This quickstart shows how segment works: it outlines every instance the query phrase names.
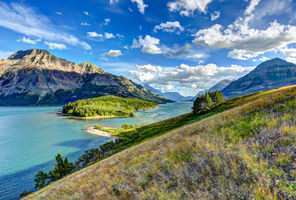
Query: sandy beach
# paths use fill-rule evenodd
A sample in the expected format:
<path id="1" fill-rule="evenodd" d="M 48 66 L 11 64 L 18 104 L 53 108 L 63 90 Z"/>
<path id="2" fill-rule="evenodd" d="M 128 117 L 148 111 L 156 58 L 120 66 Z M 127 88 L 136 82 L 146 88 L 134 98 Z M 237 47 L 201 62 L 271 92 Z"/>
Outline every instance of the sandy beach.
<path id="1" fill-rule="evenodd" d="M 69 116 L 61 116 L 57 118 L 60 119 L 72 119 L 87 120 L 93 120 L 106 119 L 119 118 L 119 116 L 99 116 L 89 117 L 85 117 Z"/>
<path id="2" fill-rule="evenodd" d="M 100 129 L 95 129 L 95 127 L 91 126 L 92 127 L 87 127 L 83 130 L 88 134 L 104 137 L 113 137 L 112 135 L 107 132 L 99 130 Z"/>

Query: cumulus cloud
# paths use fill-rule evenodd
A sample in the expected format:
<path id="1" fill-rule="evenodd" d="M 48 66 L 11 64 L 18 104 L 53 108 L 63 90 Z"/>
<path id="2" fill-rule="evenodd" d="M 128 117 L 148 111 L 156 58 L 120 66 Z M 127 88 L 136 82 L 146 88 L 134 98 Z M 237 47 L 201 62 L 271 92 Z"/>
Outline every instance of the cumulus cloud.
<path id="1" fill-rule="evenodd" d="M 49 18 L 43 15 L 38 13 L 37 11 L 30 7 L 26 6 L 22 4 L 13 3 L 9 5 L 2 2 L 0 2 L 0 26 L 14 31 L 20 33 L 29 37 L 34 37 L 53 42 L 60 42 L 68 44 L 74 46 L 80 46 L 87 50 L 91 49 L 90 45 L 80 40 L 76 37 L 70 34 L 63 32 L 58 28 L 53 25 Z"/>
<path id="2" fill-rule="evenodd" d="M 62 50 L 67 48 L 65 44 L 57 43 L 49 42 L 45 41 L 44 43 L 48 46 L 49 49 L 53 49 Z"/>
<path id="3" fill-rule="evenodd" d="M 157 30 L 161 30 L 165 32 L 176 32 L 177 34 L 184 31 L 184 28 L 181 26 L 179 21 L 173 21 L 175 22 L 170 22 L 162 23 L 158 25 L 157 24 L 154 28 L 154 32 L 157 32 Z"/>
<path id="4" fill-rule="evenodd" d="M 159 39 L 151 36 L 150 35 L 146 35 L 144 39 L 142 36 L 141 37 L 140 35 L 138 40 L 134 39 L 133 41 L 132 48 L 141 48 L 141 50 L 143 53 L 154 54 L 161 54 L 162 52 L 160 46 L 159 48 L 160 41 Z"/>
<path id="5" fill-rule="evenodd" d="M 236 79 L 249 73 L 255 67 L 244 67 L 236 65 L 233 65 L 229 67 L 220 67 L 214 64 L 191 66 L 184 64 L 178 66 L 173 68 L 162 68 L 162 70 L 156 71 L 149 70 L 138 68 L 140 70 L 136 71 L 135 70 L 129 71 L 134 79 L 142 83 L 157 84 L 165 86 L 172 85 L 176 85 L 180 87 L 184 87 L 193 89 L 197 89 L 201 90 L 208 89 L 215 84 L 220 81 L 226 79 Z"/>
<path id="6" fill-rule="evenodd" d="M 138 7 L 140 13 L 143 14 L 145 13 L 145 8 L 149 7 L 147 6 L 149 5 L 145 4 L 143 0 L 131 0 L 132 3 L 137 3 L 137 7 Z"/>
<path id="7" fill-rule="evenodd" d="M 228 56 L 234 59 L 245 60 L 256 57 L 269 51 L 275 50 L 282 47 L 292 43 L 296 43 L 296 26 L 289 25 L 285 25 L 281 24 L 276 21 L 270 23 L 266 29 L 255 29 L 249 27 L 249 23 L 253 17 L 252 15 L 245 18 L 240 18 L 230 25 L 225 29 L 219 24 L 214 25 L 207 29 L 199 30 L 195 35 L 194 43 L 203 45 L 215 48 L 227 48 L 233 50 L 229 52 Z"/>
<path id="8" fill-rule="evenodd" d="M 21 42 L 22 42 L 30 44 L 38 44 L 36 43 L 41 42 L 41 39 L 32 39 L 28 37 L 21 37 L 23 38 L 16 41 Z"/>
<path id="9" fill-rule="evenodd" d="M 169 9 L 169 11 L 174 12 L 179 12 L 181 16 L 182 15 L 187 16 L 192 16 L 196 10 L 197 10 L 202 13 L 206 13 L 206 11 L 208 4 L 212 2 L 212 0 L 177 0 L 173 2 L 169 2 L 167 5 Z"/>
<path id="10" fill-rule="evenodd" d="M 213 21 L 217 20 L 220 16 L 220 11 L 216 11 L 213 13 L 211 13 L 211 21 Z"/>
<path id="11" fill-rule="evenodd" d="M 63 13 L 61 12 L 54 12 L 58 15 L 63 15 Z"/>
<path id="12" fill-rule="evenodd" d="M 101 55 L 102 58 L 106 60 L 107 60 L 107 57 L 117 57 L 123 55 L 121 51 L 119 50 L 109 50 L 108 52 Z"/>

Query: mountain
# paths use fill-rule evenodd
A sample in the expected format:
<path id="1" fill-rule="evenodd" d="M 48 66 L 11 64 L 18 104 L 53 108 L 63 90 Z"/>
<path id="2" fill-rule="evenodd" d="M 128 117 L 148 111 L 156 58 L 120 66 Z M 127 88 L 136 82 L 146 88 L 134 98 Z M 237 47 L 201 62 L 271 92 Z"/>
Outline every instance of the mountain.
<path id="1" fill-rule="evenodd" d="M 230 80 L 227 79 L 223 80 L 219 82 L 215 85 L 208 90 L 210 91 L 221 91 L 230 84 L 233 80 Z"/>
<path id="2" fill-rule="evenodd" d="M 145 84 L 144 87 L 149 90 L 153 92 L 158 95 L 162 96 L 168 99 L 175 101 L 187 101 L 192 100 L 193 97 L 192 96 L 188 96 L 186 97 L 181 95 L 180 93 L 176 92 L 161 92 L 161 91 L 154 88 L 148 84 Z"/>
<path id="3" fill-rule="evenodd" d="M 296 64 L 290 63 L 278 58 L 276 58 L 271 60 L 264 62 L 256 67 L 255 69 L 246 75 L 231 83 L 227 87 L 222 90 L 223 94 L 229 98 L 235 97 L 260 91 L 279 87 L 284 86 L 296 84 Z"/>
<path id="4" fill-rule="evenodd" d="M 63 104 L 80 99 L 100 96 L 110 94 L 125 97 L 133 97 L 161 103 L 169 102 L 168 100 L 153 93 L 143 87 L 141 88 L 137 86 L 124 77 L 110 74 L 104 71 L 97 66 L 91 63 L 83 63 L 79 64 L 62 59 L 55 56 L 45 50 L 37 49 L 31 49 L 24 51 L 19 51 L 15 53 L 8 58 L 0 60 L 0 105 L 56 105 Z"/>

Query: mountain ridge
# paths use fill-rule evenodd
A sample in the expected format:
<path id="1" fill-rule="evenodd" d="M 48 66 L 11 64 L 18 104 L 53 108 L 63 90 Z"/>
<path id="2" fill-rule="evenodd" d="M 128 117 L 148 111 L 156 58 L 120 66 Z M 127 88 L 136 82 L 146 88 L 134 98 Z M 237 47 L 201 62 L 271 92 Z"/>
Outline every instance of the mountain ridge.
<path id="1" fill-rule="evenodd" d="M 275 58 L 264 62 L 258 65 L 254 70 L 250 72 L 246 75 L 229 84 L 227 87 L 222 90 L 223 94 L 229 98 L 235 97 L 252 93 L 264 90 L 290 85 L 296 84 L 296 65 L 292 63 L 286 61 L 279 58 Z"/>
<path id="2" fill-rule="evenodd" d="M 144 88 L 139 88 L 127 79 L 125 77 L 113 75 L 106 72 L 93 63 L 86 62 L 78 64 L 55 56 L 46 50 L 36 49 L 23 50 L 19 51 L 13 54 L 8 58 L 0 60 L 0 105 L 59 105 L 80 99 L 102 96 L 108 94 L 126 97 L 132 97 L 162 103 L 170 101 L 157 95 Z"/>

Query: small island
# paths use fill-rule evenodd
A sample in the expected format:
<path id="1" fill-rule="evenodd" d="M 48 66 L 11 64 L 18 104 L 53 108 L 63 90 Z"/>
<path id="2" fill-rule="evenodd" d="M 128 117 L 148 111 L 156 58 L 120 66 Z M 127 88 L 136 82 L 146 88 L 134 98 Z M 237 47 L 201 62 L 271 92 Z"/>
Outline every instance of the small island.
<path id="1" fill-rule="evenodd" d="M 109 96 L 105 96 L 94 98 L 84 99 L 69 103 L 63 106 L 62 112 L 67 118 L 86 119 L 114 118 L 117 117 L 135 117 L 134 111 L 141 111 L 154 108 L 157 106 L 157 103 L 140 99 L 134 98 L 127 98 L 115 96 L 107 95 Z"/>

